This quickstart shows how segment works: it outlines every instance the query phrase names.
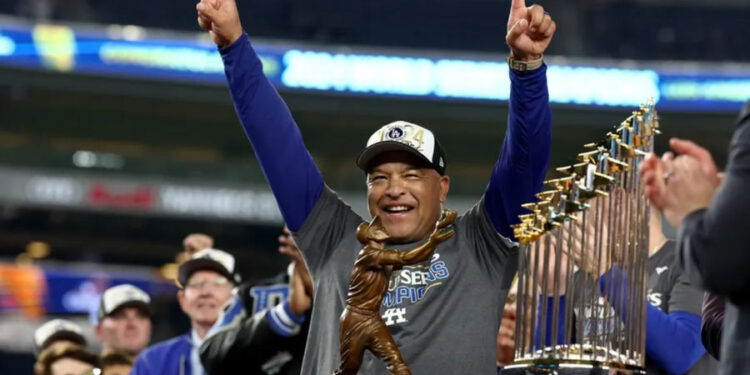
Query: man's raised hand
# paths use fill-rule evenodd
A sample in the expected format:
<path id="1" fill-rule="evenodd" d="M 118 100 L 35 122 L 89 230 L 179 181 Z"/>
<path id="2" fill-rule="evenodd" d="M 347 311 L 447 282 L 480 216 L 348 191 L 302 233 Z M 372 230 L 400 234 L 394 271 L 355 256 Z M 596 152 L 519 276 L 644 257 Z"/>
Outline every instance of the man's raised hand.
<path id="1" fill-rule="evenodd" d="M 556 24 L 540 5 L 533 5 L 527 8 L 524 0 L 512 0 L 512 3 L 507 28 L 506 41 L 511 50 L 511 57 L 518 60 L 529 61 L 540 59 L 547 48 L 556 30 Z"/>
<path id="2" fill-rule="evenodd" d="M 198 16 L 197 20 L 200 27 L 204 30 L 208 31 L 212 39 L 218 47 L 225 47 L 233 43 L 242 36 L 243 31 L 236 4 L 234 0 L 201 0 L 196 6 Z"/>

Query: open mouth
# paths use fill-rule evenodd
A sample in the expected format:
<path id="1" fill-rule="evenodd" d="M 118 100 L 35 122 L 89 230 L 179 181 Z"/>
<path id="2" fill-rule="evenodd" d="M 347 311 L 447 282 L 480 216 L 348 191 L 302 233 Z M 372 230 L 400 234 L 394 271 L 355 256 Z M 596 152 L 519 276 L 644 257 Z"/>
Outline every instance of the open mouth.
<path id="1" fill-rule="evenodd" d="M 385 213 L 394 215 L 397 214 L 404 214 L 409 212 L 413 210 L 415 208 L 409 205 L 389 205 L 387 206 L 382 207 L 382 209 Z"/>
<path id="2" fill-rule="evenodd" d="M 203 310 L 213 310 L 217 308 L 217 305 L 213 303 L 199 303 L 197 306 L 198 309 Z"/>

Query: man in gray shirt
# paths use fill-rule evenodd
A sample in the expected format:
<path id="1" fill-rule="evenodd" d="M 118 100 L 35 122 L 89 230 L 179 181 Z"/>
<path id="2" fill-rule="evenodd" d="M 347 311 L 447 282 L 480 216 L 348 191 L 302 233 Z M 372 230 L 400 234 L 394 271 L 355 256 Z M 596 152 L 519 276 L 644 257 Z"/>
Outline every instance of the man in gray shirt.
<path id="1" fill-rule="evenodd" d="M 523 211 L 520 204 L 534 200 L 534 194 L 540 190 L 549 161 L 551 122 L 545 67 L 541 59 L 556 29 L 555 24 L 539 5 L 527 7 L 523 0 L 513 0 L 506 38 L 511 50 L 509 61 L 511 90 L 506 138 L 484 194 L 474 208 L 454 222 L 455 236 L 438 246 L 431 259 L 393 273 L 381 309 L 381 315 L 413 374 L 495 374 L 495 336 L 499 327 L 504 299 L 517 266 L 517 251 L 510 226 Z M 231 0 L 203 0 L 196 6 L 200 26 L 208 32 L 220 51 L 235 108 L 281 211 L 303 254 L 314 283 L 314 303 L 302 373 L 307 374 L 332 374 L 339 362 L 339 318 L 343 311 L 355 257 L 362 247 L 355 235 L 357 226 L 365 220 L 357 214 L 326 186 L 303 142 L 298 128 L 285 105 L 263 74 L 262 65 L 242 29 L 235 2 Z M 397 120 L 382 127 L 371 136 L 356 163 L 367 173 L 367 197 L 371 216 L 378 216 L 390 236 L 389 249 L 411 249 L 422 243 L 433 231 L 450 186 L 444 154 L 434 134 L 422 126 Z M 385 366 L 366 353 L 359 374 L 386 374 Z"/>

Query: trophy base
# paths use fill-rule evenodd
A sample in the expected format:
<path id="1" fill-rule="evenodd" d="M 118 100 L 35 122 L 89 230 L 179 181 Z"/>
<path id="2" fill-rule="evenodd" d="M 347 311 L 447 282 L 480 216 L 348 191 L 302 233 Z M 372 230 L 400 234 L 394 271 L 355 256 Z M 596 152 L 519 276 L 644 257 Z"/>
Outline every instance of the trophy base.
<path id="1" fill-rule="evenodd" d="M 500 374 L 505 375 L 646 375 L 646 370 L 639 368 L 616 368 L 603 365 L 572 363 L 564 363 L 559 363 L 518 364 L 512 364 L 503 368 Z"/>

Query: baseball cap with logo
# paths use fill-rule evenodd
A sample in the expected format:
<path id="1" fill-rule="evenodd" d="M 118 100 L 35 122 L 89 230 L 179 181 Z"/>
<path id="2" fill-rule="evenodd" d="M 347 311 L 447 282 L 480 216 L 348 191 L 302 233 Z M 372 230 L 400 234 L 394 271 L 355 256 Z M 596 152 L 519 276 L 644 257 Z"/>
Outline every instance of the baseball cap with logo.
<path id="1" fill-rule="evenodd" d="M 99 321 L 110 315 L 118 309 L 125 307 L 137 307 L 142 309 L 150 316 L 150 298 L 148 294 L 136 286 L 129 284 L 121 284 L 107 289 L 102 295 L 100 304 L 97 316 Z"/>
<path id="2" fill-rule="evenodd" d="M 84 346 L 86 345 L 86 340 L 80 327 L 71 321 L 62 319 L 53 319 L 40 326 L 34 333 L 34 346 L 37 353 L 38 353 L 45 349 L 54 342 L 58 340 L 68 340 Z"/>
<path id="3" fill-rule="evenodd" d="M 224 251 L 216 249 L 204 249 L 197 252 L 187 261 L 180 265 L 178 272 L 178 282 L 180 286 L 184 287 L 192 274 L 197 271 L 202 270 L 210 270 L 218 273 L 224 276 L 230 281 L 238 285 L 241 281 L 240 277 L 235 268 L 235 258 L 230 254 Z"/>
<path id="4" fill-rule="evenodd" d="M 444 151 L 434 135 L 431 131 L 421 126 L 411 123 L 403 121 L 395 121 L 382 127 L 370 136 L 364 149 L 359 154 L 356 161 L 357 166 L 366 171 L 371 167 L 371 162 L 379 155 L 385 152 L 394 151 L 402 151 L 410 153 L 424 161 L 441 175 L 444 175 L 446 167 Z"/>

